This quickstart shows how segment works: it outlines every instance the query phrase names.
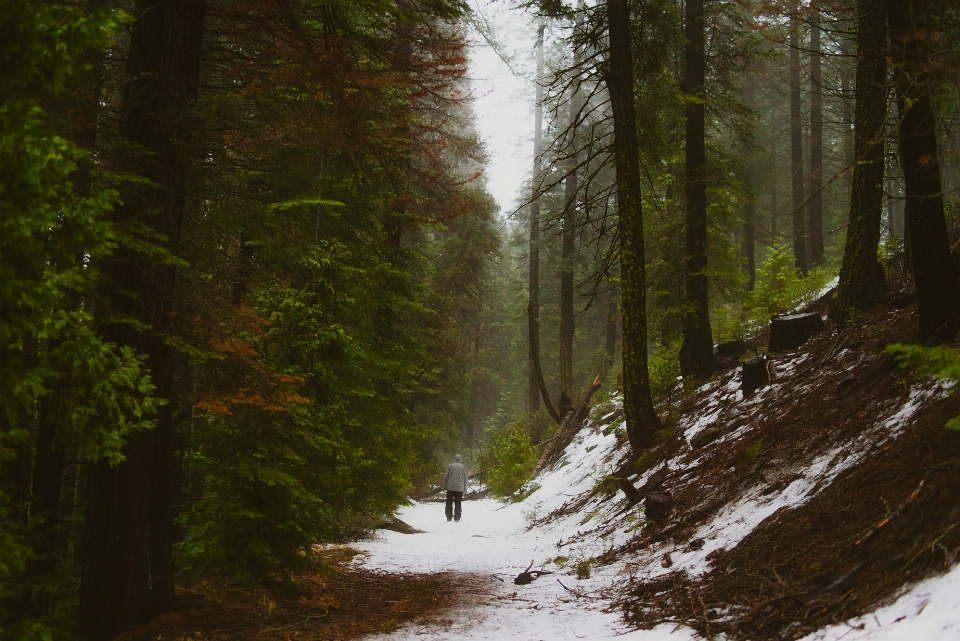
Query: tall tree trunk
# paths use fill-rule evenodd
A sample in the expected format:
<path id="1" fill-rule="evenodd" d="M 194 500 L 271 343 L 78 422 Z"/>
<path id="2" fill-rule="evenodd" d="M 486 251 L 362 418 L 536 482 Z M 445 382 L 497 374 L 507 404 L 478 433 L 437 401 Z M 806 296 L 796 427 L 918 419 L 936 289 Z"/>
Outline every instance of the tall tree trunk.
<path id="1" fill-rule="evenodd" d="M 823 111 L 822 88 L 820 11 L 815 2 L 811 6 L 811 29 L 810 54 L 811 58 L 810 85 L 810 143 L 811 163 L 809 217 L 809 241 L 812 266 L 824 265 L 823 210 Z"/>
<path id="2" fill-rule="evenodd" d="M 757 206 L 756 202 L 751 200 L 746 204 L 744 232 L 744 250 L 747 260 L 747 268 L 748 280 L 747 287 L 748 291 L 754 291 L 756 276 L 755 253 L 756 253 L 755 244 L 756 214 Z"/>
<path id="3" fill-rule="evenodd" d="M 888 0 L 892 56 L 899 114 L 899 139 L 900 163 L 904 174 L 906 231 L 911 245 L 911 256 L 919 310 L 919 336 L 922 341 L 936 343 L 948 340 L 955 336 L 960 325 L 960 282 L 952 262 L 944 214 L 942 187 L 936 135 L 936 120 L 931 93 L 931 45 L 934 40 L 929 21 L 935 3 L 931 0 L 915 0 L 911 2 Z"/>
<path id="4" fill-rule="evenodd" d="M 614 127 L 614 147 L 617 181 L 619 223 L 621 278 L 623 388 L 628 440 L 637 455 L 652 442 L 653 434 L 662 427 L 654 408 L 650 390 L 647 349 L 646 277 L 638 142 L 633 77 L 632 42 L 628 0 L 607 0 L 609 32 L 609 55 L 606 82 L 611 102 Z"/>
<path id="5" fill-rule="evenodd" d="M 608 292 L 608 297 L 605 345 L 607 360 L 607 367 L 611 367 L 615 361 L 617 341 L 617 326 L 618 314 L 617 295 L 617 287 L 610 282 Z"/>
<path id="6" fill-rule="evenodd" d="M 684 301 L 685 305 L 683 339 L 679 355 L 681 374 L 702 379 L 708 378 L 713 371 L 713 343 L 708 310 L 707 244 L 705 118 L 704 103 L 705 61 L 704 0 L 685 0 L 685 29 L 687 43 L 685 47 L 684 90 L 688 97 L 685 109 L 685 189 L 686 237 L 684 263 Z"/>
<path id="7" fill-rule="evenodd" d="M 569 143 L 567 151 L 569 158 L 568 170 L 565 180 L 565 202 L 562 223 L 562 256 L 560 266 L 560 338 L 559 385 L 561 398 L 572 398 L 573 386 L 573 346 L 575 330 L 574 307 L 574 280 L 573 265 L 575 250 L 576 209 L 578 185 L 577 168 L 578 163 L 577 144 L 577 121 L 582 105 L 578 84 L 574 80 L 569 103 L 569 122 L 568 129 Z"/>
<path id="8" fill-rule="evenodd" d="M 771 170 L 769 174 L 770 194 L 770 216 L 771 246 L 777 242 L 779 233 L 778 226 L 779 212 L 778 208 L 777 175 L 777 157 L 776 132 L 773 133 L 773 143 L 771 147 Z"/>
<path id="9" fill-rule="evenodd" d="M 857 41 L 857 59 L 854 164 L 849 218 L 844 255 L 833 312 L 836 321 L 842 325 L 846 320 L 851 310 L 865 311 L 871 307 L 877 295 L 875 273 L 882 215 L 884 160 L 884 125 L 887 103 L 887 48 L 886 17 L 882 0 L 860 0 L 858 4 Z"/>
<path id="10" fill-rule="evenodd" d="M 189 162 L 184 148 L 190 144 L 195 123 L 189 112 L 197 95 L 205 10 L 200 0 L 138 0 L 126 66 L 126 81 L 120 108 L 118 162 L 125 171 L 135 170 L 151 181 L 150 185 L 133 185 L 124 190 L 123 204 L 115 210 L 115 224 L 133 234 L 143 227 L 150 228 L 162 250 L 145 252 L 123 244 L 102 267 L 103 278 L 97 312 L 97 328 L 107 340 L 132 347 L 145 356 L 159 397 L 167 400 L 152 431 L 132 434 L 124 448 L 125 461 L 114 468 L 102 462 L 92 470 L 79 610 L 81 632 L 89 639 L 108 639 L 126 626 L 149 620 L 171 604 L 174 597 L 172 552 L 175 509 L 174 500 L 179 481 L 174 446 L 174 415 L 173 380 L 176 353 L 163 338 L 169 330 L 176 272 L 173 259 L 177 254 L 184 211 Z"/>
<path id="11" fill-rule="evenodd" d="M 540 207 L 539 196 L 539 179 L 542 168 L 541 154 L 543 109 L 543 88 L 541 84 L 544 67 L 544 54 L 543 47 L 544 27 L 541 23 L 538 31 L 537 52 L 537 65 L 535 115 L 533 183 L 530 211 L 529 235 L 528 322 L 530 326 L 528 330 L 530 338 L 528 365 L 528 388 L 529 410 L 534 413 L 540 409 L 540 392 L 538 372 L 539 368 L 539 349 L 535 349 L 539 343 L 539 262 Z"/>
<path id="12" fill-rule="evenodd" d="M 809 251 L 808 234 L 808 227 L 805 223 L 803 155 L 800 57 L 801 37 L 800 9 L 797 0 L 792 0 L 791 7 L 789 44 L 790 52 L 789 76 L 790 80 L 790 122 L 791 156 L 793 239 L 795 259 L 795 267 L 805 275 L 809 269 L 808 255 Z"/>

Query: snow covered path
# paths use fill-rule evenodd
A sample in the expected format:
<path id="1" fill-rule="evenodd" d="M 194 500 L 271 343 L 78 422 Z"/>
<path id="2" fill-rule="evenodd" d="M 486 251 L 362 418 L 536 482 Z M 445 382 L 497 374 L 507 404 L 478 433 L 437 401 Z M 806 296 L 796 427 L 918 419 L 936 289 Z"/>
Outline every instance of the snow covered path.
<path id="1" fill-rule="evenodd" d="M 366 552 L 355 561 L 372 570 L 394 573 L 450 573 L 462 575 L 463 595 L 459 605 L 434 622 L 409 625 L 394 632 L 369 638 L 379 640 L 442 639 L 542 641 L 621 638 L 631 641 L 687 641 L 700 638 L 691 628 L 666 625 L 650 630 L 628 630 L 601 594 L 616 592 L 609 587 L 623 585 L 631 576 L 646 581 L 670 571 L 684 571 L 693 579 L 708 571 L 707 555 L 714 549 L 734 547 L 765 519 L 783 509 L 797 508 L 812 497 L 840 473 L 860 460 L 856 453 L 865 449 L 860 440 L 825 453 L 796 472 L 796 479 L 778 493 L 769 494 L 760 486 L 734 498 L 693 533 L 705 543 L 694 551 L 683 542 L 663 541 L 604 567 L 592 566 L 590 579 L 577 580 L 572 568 L 579 561 L 598 557 L 630 540 L 643 522 L 634 511 L 623 512 L 620 501 L 604 501 L 590 490 L 616 469 L 618 444 L 614 431 L 588 423 L 566 449 L 563 458 L 537 478 L 538 487 L 521 503 L 504 504 L 492 499 L 464 502 L 462 522 L 447 523 L 442 503 L 417 503 L 400 509 L 396 516 L 422 533 L 408 534 L 380 530 L 377 539 L 352 546 Z M 948 573 L 910 586 L 876 611 L 810 635 L 803 641 L 891 641 L 908 638 L 935 641 L 957 638 L 960 627 L 960 565 Z M 894 438 L 904 430 L 917 408 L 935 392 L 922 385 L 911 391 L 909 401 L 860 437 L 874 443 Z M 702 410 L 683 419 L 678 426 L 688 438 L 718 417 L 712 410 L 725 395 L 738 393 L 732 380 L 720 379 L 700 390 L 709 395 Z M 534 560 L 534 568 L 554 571 L 525 586 L 516 586 L 511 580 Z M 562 515 L 528 532 L 528 523 L 563 506 Z M 682 469 L 689 449 L 682 449 L 666 466 Z M 672 568 L 664 568 L 660 561 L 666 552 L 674 555 Z M 641 487 L 653 470 L 630 481 Z M 553 561 L 562 556 L 567 560 L 559 565 Z"/>
<path id="2" fill-rule="evenodd" d="M 526 586 L 513 585 L 512 579 L 534 559 L 536 568 L 559 554 L 556 535 L 534 531 L 527 532 L 524 511 L 531 509 L 522 503 L 505 505 L 491 499 L 463 503 L 463 518 L 459 523 L 446 521 L 441 503 L 420 503 L 401 509 L 396 516 L 424 533 L 410 535 L 381 530 L 377 540 L 358 545 L 368 555 L 359 561 L 368 568 L 392 572 L 461 572 L 468 575 L 464 584 L 488 581 L 488 593 L 465 587 L 465 608 L 450 613 L 444 623 L 408 626 L 388 635 L 378 635 L 373 639 L 461 639 L 560 640 L 620 638 L 630 640 L 658 641 L 668 637 L 672 641 L 684 641 L 695 638 L 692 631 L 684 629 L 671 634 L 672 626 L 649 631 L 634 631 L 626 634 L 616 612 L 603 612 L 606 603 L 593 597 L 578 598 L 563 588 L 556 579 L 580 593 L 592 592 L 614 578 L 595 571 L 595 578 L 579 581 L 569 572 L 550 564 L 544 568 L 557 571 Z M 502 583 L 493 578 L 494 573 L 505 579 Z"/>

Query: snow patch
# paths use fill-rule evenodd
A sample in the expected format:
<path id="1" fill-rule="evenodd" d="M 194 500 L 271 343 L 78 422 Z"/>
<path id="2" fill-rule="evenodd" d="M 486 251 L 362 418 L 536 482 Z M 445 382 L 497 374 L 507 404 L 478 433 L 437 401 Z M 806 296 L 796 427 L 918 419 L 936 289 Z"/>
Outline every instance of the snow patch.
<path id="1" fill-rule="evenodd" d="M 920 641 L 943 641 L 960 638 L 960 566 L 955 566 L 950 572 L 915 584 L 902 593 L 894 602 L 863 616 L 824 629 L 805 637 L 803 641 L 900 641 L 908 639 Z"/>
<path id="2" fill-rule="evenodd" d="M 441 503 L 418 503 L 399 509 L 398 517 L 424 533 L 411 535 L 382 531 L 376 540 L 358 545 L 367 554 L 356 561 L 375 570 L 398 572 L 453 572 L 471 574 L 477 582 L 487 581 L 490 594 L 446 617 L 454 622 L 409 626 L 377 639 L 575 639 L 627 638 L 647 641 L 695 639 L 691 629 L 664 627 L 646 631 L 628 631 L 602 594 L 610 594 L 630 576 L 649 579 L 679 569 L 696 576 L 708 570 L 710 552 L 735 547 L 759 525 L 780 511 L 803 505 L 848 469 L 903 431 L 917 410 L 941 390 L 928 381 L 911 389 L 905 403 L 894 407 L 870 429 L 793 469 L 779 470 L 775 477 L 748 489 L 701 526 L 691 538 L 705 541 L 699 551 L 668 540 L 603 567 L 591 567 L 592 579 L 576 580 L 572 567 L 628 542 L 644 523 L 641 506 L 628 507 L 620 493 L 614 499 L 601 493 L 587 500 L 588 493 L 612 473 L 623 446 L 612 429 L 605 433 L 589 421 L 567 448 L 560 462 L 540 475 L 537 489 L 521 503 L 503 504 L 491 499 L 464 502 L 461 522 L 447 523 Z M 871 615 L 825 631 L 808 641 L 844 639 L 949 638 L 960 624 L 960 568 L 948 575 L 919 584 L 891 606 L 877 611 L 876 626 Z M 753 426 L 754 403 L 779 392 L 776 381 L 749 401 L 735 404 L 738 380 L 734 371 L 703 386 L 707 397 L 678 423 L 677 429 L 687 439 L 717 422 L 726 408 L 739 426 L 720 440 L 735 438 Z M 661 466 L 693 472 L 709 451 L 708 447 L 694 459 L 689 444 Z M 534 567 L 555 571 L 526 586 L 515 586 L 511 580 L 533 560 Z M 776 362 L 776 378 L 788 376 L 809 354 Z M 545 524 L 529 525 L 549 513 L 564 514 Z M 656 470 L 651 469 L 632 482 L 640 488 Z M 664 553 L 671 553 L 672 568 L 662 568 Z M 611 400 L 618 408 L 623 402 L 618 395 Z"/>

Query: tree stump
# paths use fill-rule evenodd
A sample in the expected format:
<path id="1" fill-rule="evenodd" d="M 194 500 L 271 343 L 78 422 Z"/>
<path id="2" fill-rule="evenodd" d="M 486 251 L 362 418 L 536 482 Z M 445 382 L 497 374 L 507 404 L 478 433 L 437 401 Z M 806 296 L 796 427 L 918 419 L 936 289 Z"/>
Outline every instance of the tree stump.
<path id="1" fill-rule="evenodd" d="M 758 357 L 743 364 L 741 368 L 741 388 L 744 398 L 748 398 L 759 388 L 764 387 L 770 383 L 770 376 L 767 359 L 764 357 Z"/>
<path id="2" fill-rule="evenodd" d="M 823 321 L 819 312 L 809 312 L 775 317 L 771 319 L 769 347 L 769 352 L 780 352 L 798 348 L 811 337 L 823 329 Z"/>
<path id="3" fill-rule="evenodd" d="M 645 500 L 645 514 L 647 518 L 655 522 L 660 522 L 668 516 L 672 510 L 673 506 L 673 498 L 669 491 L 654 491 L 647 494 Z"/>
<path id="4" fill-rule="evenodd" d="M 711 426 L 702 430 L 692 437 L 690 442 L 692 449 L 699 449 L 717 440 L 722 434 L 721 430 L 715 426 Z"/>
<path id="5" fill-rule="evenodd" d="M 716 356 L 737 360 L 749 351 L 756 348 L 756 343 L 752 341 L 735 340 L 728 342 L 719 344 L 716 349 Z"/>

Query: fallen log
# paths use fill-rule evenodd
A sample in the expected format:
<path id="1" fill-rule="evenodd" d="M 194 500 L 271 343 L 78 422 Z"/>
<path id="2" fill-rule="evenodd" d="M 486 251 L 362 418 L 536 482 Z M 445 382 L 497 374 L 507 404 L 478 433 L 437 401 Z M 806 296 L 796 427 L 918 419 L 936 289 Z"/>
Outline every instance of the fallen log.
<path id="1" fill-rule="evenodd" d="M 545 407 L 553 420 L 559 425 L 562 421 L 561 416 L 553 404 L 546 387 L 539 358 L 539 328 L 537 319 L 534 317 L 532 308 L 528 306 L 528 330 L 529 356 L 534 365 L 538 384 Z"/>
<path id="2" fill-rule="evenodd" d="M 598 372 L 593 383 L 581 400 L 576 409 L 568 413 L 561 423 L 556 435 L 541 444 L 545 446 L 532 475 L 535 478 L 545 467 L 557 459 L 582 426 L 583 419 L 587 416 L 589 402 L 592 396 L 601 386 L 601 376 Z"/>
<path id="3" fill-rule="evenodd" d="M 641 492 L 631 483 L 626 478 L 616 477 L 612 477 L 612 483 L 623 492 L 632 505 L 642 500 L 643 496 Z"/>

